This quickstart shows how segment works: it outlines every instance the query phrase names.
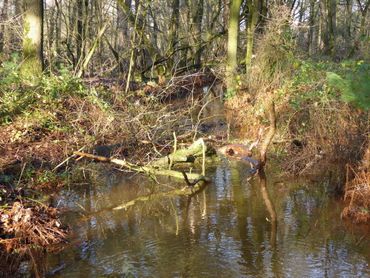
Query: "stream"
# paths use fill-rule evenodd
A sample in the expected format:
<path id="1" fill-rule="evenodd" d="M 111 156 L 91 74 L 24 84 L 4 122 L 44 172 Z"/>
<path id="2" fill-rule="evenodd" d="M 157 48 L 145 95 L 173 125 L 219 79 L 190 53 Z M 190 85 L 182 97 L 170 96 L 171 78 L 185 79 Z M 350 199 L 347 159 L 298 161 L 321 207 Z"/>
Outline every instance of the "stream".
<path id="1" fill-rule="evenodd" d="M 69 209 L 64 220 L 72 227 L 73 235 L 70 245 L 61 253 L 47 256 L 49 276 L 54 277 L 370 277 L 370 235 L 368 226 L 355 226 L 340 219 L 343 204 L 329 194 L 330 186 L 326 180 L 312 181 L 305 179 L 283 180 L 276 169 L 270 166 L 266 170 L 266 180 L 258 177 L 250 178 L 248 170 L 239 162 L 223 161 L 207 170 L 207 175 L 213 179 L 204 191 L 193 197 L 166 197 L 138 203 L 126 210 L 114 210 L 107 209 L 121 204 L 143 195 L 149 195 L 181 186 L 172 179 L 162 178 L 156 182 L 144 176 L 124 173 L 106 169 L 106 165 L 95 165 L 92 181 L 62 192 L 54 203 L 60 207 Z M 276 215 L 275 223 L 271 207 Z"/>

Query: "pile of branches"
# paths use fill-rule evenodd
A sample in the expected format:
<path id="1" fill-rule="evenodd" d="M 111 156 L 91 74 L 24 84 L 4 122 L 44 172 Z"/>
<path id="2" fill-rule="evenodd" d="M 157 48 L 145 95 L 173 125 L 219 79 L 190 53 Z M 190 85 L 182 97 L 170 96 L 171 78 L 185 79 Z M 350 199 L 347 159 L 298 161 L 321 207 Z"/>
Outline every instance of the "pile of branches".
<path id="1" fill-rule="evenodd" d="M 221 80 L 210 70 L 206 68 L 202 71 L 191 73 L 187 73 L 182 75 L 178 75 L 172 76 L 170 80 L 163 86 L 156 84 L 148 83 L 143 89 L 146 95 L 154 95 L 164 102 L 177 99 L 182 99 L 188 97 L 194 97 L 194 95 L 199 95 L 202 91 L 203 87 L 211 88 L 221 84 Z"/>
<path id="2" fill-rule="evenodd" d="M 9 208 L 0 210 L 0 231 L 1 235 L 0 244 L 2 251 L 6 250 L 8 252 L 15 251 L 21 253 L 25 253 L 30 249 L 28 248 L 39 247 L 49 249 L 58 244 L 66 242 L 67 234 L 67 228 L 63 227 L 59 219 L 58 210 L 55 208 L 42 205 L 36 205 L 25 202 L 17 201 Z"/>

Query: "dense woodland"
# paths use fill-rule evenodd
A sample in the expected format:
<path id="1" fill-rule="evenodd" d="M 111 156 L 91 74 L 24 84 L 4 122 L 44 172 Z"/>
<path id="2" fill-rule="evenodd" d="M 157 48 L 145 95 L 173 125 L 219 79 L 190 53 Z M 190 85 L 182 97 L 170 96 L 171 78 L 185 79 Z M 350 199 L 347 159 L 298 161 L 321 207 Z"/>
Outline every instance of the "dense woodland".
<path id="1" fill-rule="evenodd" d="M 222 64 L 228 65 L 228 72 L 233 72 L 240 64 L 239 71 L 244 73 L 251 65 L 255 50 L 256 40 L 263 35 L 272 14 L 271 8 L 278 6 L 285 7 L 286 18 L 292 42 L 297 51 L 305 57 L 314 57 L 326 55 L 336 61 L 352 58 L 368 56 L 369 22 L 368 13 L 370 1 L 230 1 L 134 1 L 8 1 L 2 0 L 0 49 L 2 61 L 6 61 L 13 55 L 18 54 L 19 58 L 30 59 L 37 58 L 41 68 L 50 73 L 57 73 L 62 69 L 67 69 L 77 76 L 113 76 L 126 80 L 129 74 L 132 81 L 139 75 L 144 79 L 173 74 L 193 69 Z M 27 52 L 27 37 L 31 40 L 34 51 Z"/>
<path id="2" fill-rule="evenodd" d="M 13 270 L 20 264 L 9 267 L 10 252 L 34 245 L 47 249 L 51 243 L 62 243 L 67 238 L 68 230 L 61 228 L 55 208 L 24 200 L 26 195 L 38 200 L 59 190 L 82 175 L 72 161 L 74 151 L 84 151 L 107 157 L 124 157 L 119 165 L 127 168 L 156 175 L 161 173 L 141 166 L 156 167 L 162 163 L 161 157 L 176 149 L 178 144 L 189 144 L 199 138 L 206 137 L 218 147 L 235 139 L 244 144 L 259 145 L 253 153 L 264 166 L 268 147 L 270 157 L 278 161 L 285 175 L 323 174 L 334 165 L 338 168 L 332 183 L 336 190 L 349 204 L 341 215 L 357 222 L 370 221 L 369 129 L 370 87 L 370 0 L 290 0 L 286 1 L 254 0 L 101 0 L 0 0 L 0 123 L 1 250 L 4 259 L 0 266 Z M 209 121 L 215 111 L 214 107 L 209 108 L 209 95 L 220 100 L 227 111 L 225 122 Z M 21 226 L 10 219 L 27 219 Z M 228 127 L 221 132 L 213 129 L 216 125 Z M 202 175 L 194 177 L 196 183 L 204 178 L 204 164 Z M 30 209 L 40 217 L 29 218 Z M 172 159 L 166 167 L 171 171 Z M 192 183 L 185 174 L 186 184 Z M 37 231 L 28 227 L 39 227 Z"/>

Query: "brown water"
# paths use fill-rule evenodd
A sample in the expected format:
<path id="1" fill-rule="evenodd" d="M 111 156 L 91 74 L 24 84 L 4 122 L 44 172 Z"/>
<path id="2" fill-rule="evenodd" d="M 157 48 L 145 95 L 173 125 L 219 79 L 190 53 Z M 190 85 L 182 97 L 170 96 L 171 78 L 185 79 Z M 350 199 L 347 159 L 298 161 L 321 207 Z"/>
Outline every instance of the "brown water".
<path id="1" fill-rule="evenodd" d="M 256 177 L 248 181 L 248 172 L 243 165 L 224 161 L 208 171 L 207 175 L 213 179 L 204 191 L 190 199 L 182 197 L 165 197 L 135 204 L 126 211 L 100 211 L 108 207 L 121 204 L 142 195 L 146 195 L 178 186 L 175 181 L 163 179 L 157 184 L 145 177 L 102 170 L 94 182 L 63 192 L 57 204 L 72 210 L 65 216 L 74 231 L 74 237 L 70 246 L 60 254 L 48 256 L 48 267 L 54 277 L 370 277 L 370 237 L 368 228 L 355 227 L 340 220 L 341 203 L 328 195 L 329 186 L 325 181 L 314 183 L 304 180 L 293 180 L 282 183 L 275 170 L 267 169 L 267 182 Z M 277 221 L 273 221 L 275 212 Z"/>

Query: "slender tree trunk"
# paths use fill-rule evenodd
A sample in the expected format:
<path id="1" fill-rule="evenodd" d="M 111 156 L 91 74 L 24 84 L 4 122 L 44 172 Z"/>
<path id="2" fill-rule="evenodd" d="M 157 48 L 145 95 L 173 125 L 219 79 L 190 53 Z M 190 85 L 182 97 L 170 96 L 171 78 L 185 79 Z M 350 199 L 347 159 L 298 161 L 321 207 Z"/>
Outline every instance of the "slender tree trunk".
<path id="1" fill-rule="evenodd" d="M 65 44 L 66 44 L 67 51 L 69 60 L 73 67 L 76 68 L 77 63 L 74 50 L 74 46 L 73 39 L 75 36 L 75 30 L 74 25 L 76 16 L 75 13 L 74 5 L 69 0 L 67 8 L 68 13 L 66 17 L 66 38 Z M 62 10 L 63 8 L 62 1 L 60 4 L 60 9 Z"/>
<path id="2" fill-rule="evenodd" d="M 171 53 L 175 50 L 176 46 L 179 43 L 178 38 L 179 22 L 180 16 L 179 18 L 180 12 L 180 1 L 178 0 L 173 0 L 172 3 L 172 15 L 170 20 L 169 31 L 169 44 L 167 48 L 167 54 Z M 175 64 L 175 56 L 174 56 L 169 59 L 168 58 L 167 67 L 171 69 L 172 69 L 174 64 Z"/>
<path id="3" fill-rule="evenodd" d="M 328 52 L 330 48 L 329 44 L 328 27 L 327 8 L 326 1 L 328 1 L 329 0 L 324 0 L 319 2 L 320 8 L 320 38 L 323 50 L 326 54 Z"/>
<path id="4" fill-rule="evenodd" d="M 257 22 L 258 18 L 258 0 L 249 0 L 248 3 L 248 18 L 247 35 L 246 54 L 245 61 L 246 67 L 246 71 L 247 73 L 251 65 L 252 57 L 253 54 L 254 36 Z"/>
<path id="5" fill-rule="evenodd" d="M 88 23 L 87 24 L 88 18 L 89 0 L 77 0 L 76 6 L 77 14 L 76 23 L 77 27 L 76 34 L 75 40 L 76 38 L 75 46 L 76 44 L 76 54 L 75 58 L 77 63 L 75 67 L 81 67 L 85 58 L 86 45 L 87 43 L 86 39 L 87 35 L 87 31 L 86 31 Z"/>
<path id="6" fill-rule="evenodd" d="M 56 23 L 56 18 L 57 8 L 53 7 L 49 9 L 49 15 L 45 21 L 46 28 L 46 32 L 47 36 L 45 38 L 45 43 L 46 47 L 45 48 L 45 52 L 47 53 L 47 57 L 45 63 L 46 63 L 45 68 L 46 66 L 51 73 L 53 71 L 53 67 L 55 64 L 55 59 L 54 61 L 55 56 L 55 52 L 54 47 L 55 43 Z"/>
<path id="7" fill-rule="evenodd" d="M 202 24 L 203 20 L 204 4 L 204 0 L 198 0 L 197 8 L 194 21 L 196 28 L 196 40 L 198 47 L 195 54 L 194 64 L 198 66 L 202 65 L 201 64 L 202 50 L 203 49 L 202 42 Z"/>
<path id="8" fill-rule="evenodd" d="M 309 13 L 309 22 L 308 41 L 308 48 L 309 54 L 310 56 L 314 54 L 314 33 L 315 27 L 314 29 L 315 19 L 315 0 L 310 0 Z"/>
<path id="9" fill-rule="evenodd" d="M 328 27 L 329 43 L 328 54 L 332 55 L 333 57 L 335 54 L 336 32 L 336 0 L 326 0 L 327 8 L 327 17 Z"/>
<path id="10" fill-rule="evenodd" d="M 222 0 L 223 9 L 222 10 L 222 27 L 225 32 L 225 34 L 228 28 L 229 19 L 230 9 L 229 4 L 229 0 Z M 224 39 L 224 43 L 222 45 L 222 53 L 226 53 L 227 49 L 227 44 Z"/>
<path id="11" fill-rule="evenodd" d="M 76 56 L 77 64 L 80 64 L 83 57 L 81 55 L 82 51 L 83 35 L 83 8 L 84 0 L 77 0 L 76 6 L 77 14 L 77 23 L 76 42 Z"/>
<path id="12" fill-rule="evenodd" d="M 366 30 L 365 26 L 366 20 L 367 10 L 366 10 L 362 12 L 362 14 L 360 26 L 360 36 L 366 36 Z"/>
<path id="13" fill-rule="evenodd" d="M 24 27 L 23 50 L 23 56 L 24 60 L 21 67 L 21 72 L 23 77 L 28 80 L 34 83 L 35 79 L 38 79 L 42 73 L 44 64 L 43 61 L 43 0 L 25 0 L 24 3 L 25 8 L 24 21 Z"/>
<path id="14" fill-rule="evenodd" d="M 232 0 L 230 8 L 230 14 L 228 34 L 228 48 L 227 63 L 226 72 L 227 94 L 229 96 L 233 96 L 236 92 L 236 82 L 235 75 L 237 71 L 237 53 L 238 41 L 239 21 L 239 17 L 241 2 L 241 0 Z"/>
<path id="15" fill-rule="evenodd" d="M 180 5 L 179 7 L 180 1 L 178 0 L 173 0 L 172 5 L 172 14 L 170 24 L 170 34 L 169 39 L 170 37 L 169 43 L 170 41 L 170 47 L 171 51 L 174 49 L 178 39 L 177 37 L 177 33 L 179 28 L 179 13 Z"/>
<path id="16" fill-rule="evenodd" d="M 84 3 L 83 22 L 83 34 L 82 32 L 83 38 L 82 47 L 82 51 L 81 53 L 82 57 L 85 57 L 87 49 L 88 49 L 88 39 L 87 41 L 88 35 L 88 29 L 89 23 L 88 25 L 89 15 L 89 0 L 85 0 Z"/>
<path id="17" fill-rule="evenodd" d="M 268 6 L 267 0 L 259 0 L 258 9 L 259 13 L 258 26 L 258 33 L 262 33 L 264 29 L 265 24 L 268 16 Z"/>
<path id="18" fill-rule="evenodd" d="M 361 14 L 360 29 L 360 33 L 359 31 L 360 37 L 366 37 L 367 32 L 366 32 L 367 30 L 365 24 L 366 26 L 366 20 L 367 14 L 370 4 L 370 0 L 367 0 L 363 6 L 360 0 L 357 0 L 358 5 L 360 9 Z"/>
<path id="19" fill-rule="evenodd" d="M 55 28 L 55 37 L 54 39 L 55 43 L 54 47 L 55 65 L 58 70 L 60 67 L 60 59 L 59 54 L 61 51 L 61 31 L 62 29 L 61 12 L 58 0 L 55 0 L 56 11 Z"/>
<path id="20" fill-rule="evenodd" d="M 352 49 L 351 31 L 352 23 L 352 9 L 353 1 L 351 0 L 346 0 L 345 5 L 345 28 L 344 35 L 346 47 L 348 50 Z"/>
<path id="21" fill-rule="evenodd" d="M 227 30 L 229 21 L 229 15 L 230 11 L 229 6 L 229 0 L 222 0 L 223 2 L 223 11 L 222 15 L 223 29 L 226 30 Z"/>
<path id="22" fill-rule="evenodd" d="M 20 45 L 21 45 L 22 41 L 18 33 L 16 32 L 11 32 L 10 37 L 11 35 L 10 41 L 11 39 L 11 50 L 15 49 L 19 49 Z M 20 24 L 22 24 L 22 20 L 21 16 L 22 12 L 22 0 L 14 0 L 14 13 L 15 17 L 19 20 Z"/>
<path id="23" fill-rule="evenodd" d="M 323 0 L 326 12 L 323 12 L 322 14 L 326 20 L 326 32 L 321 33 L 325 36 L 323 38 L 324 46 L 324 52 L 332 56 L 335 56 L 335 52 L 336 32 L 336 11 L 337 7 L 336 0 Z"/>
<path id="24" fill-rule="evenodd" d="M 129 28 L 129 21 L 128 19 L 125 23 L 124 28 L 125 26 L 124 30 L 125 38 L 126 38 L 128 42 L 130 37 Z M 126 6 L 126 8 L 127 6 L 129 10 L 131 10 L 132 2 L 132 0 L 126 0 L 124 1 Z"/>
<path id="25" fill-rule="evenodd" d="M 8 18 L 8 4 L 9 4 L 8 0 L 2 0 L 4 1 L 3 3 L 1 15 L 1 20 L 3 23 L 4 24 L 0 25 L 0 53 L 5 53 L 9 52 L 6 50 L 9 48 L 8 41 L 8 25 L 9 23 L 7 22 Z"/>
<path id="26" fill-rule="evenodd" d="M 120 74 L 123 74 L 128 67 L 128 62 L 123 60 L 122 59 L 122 52 L 124 52 L 128 48 L 130 40 L 129 25 L 129 20 L 125 18 L 125 12 L 123 8 L 121 7 L 126 7 L 127 11 L 131 11 L 131 4 L 132 6 L 131 0 L 126 0 L 121 2 L 117 0 L 117 31 L 115 43 L 115 47 L 114 47 L 117 52 L 117 56 L 118 60 L 117 61 L 119 64 L 119 70 Z"/>

